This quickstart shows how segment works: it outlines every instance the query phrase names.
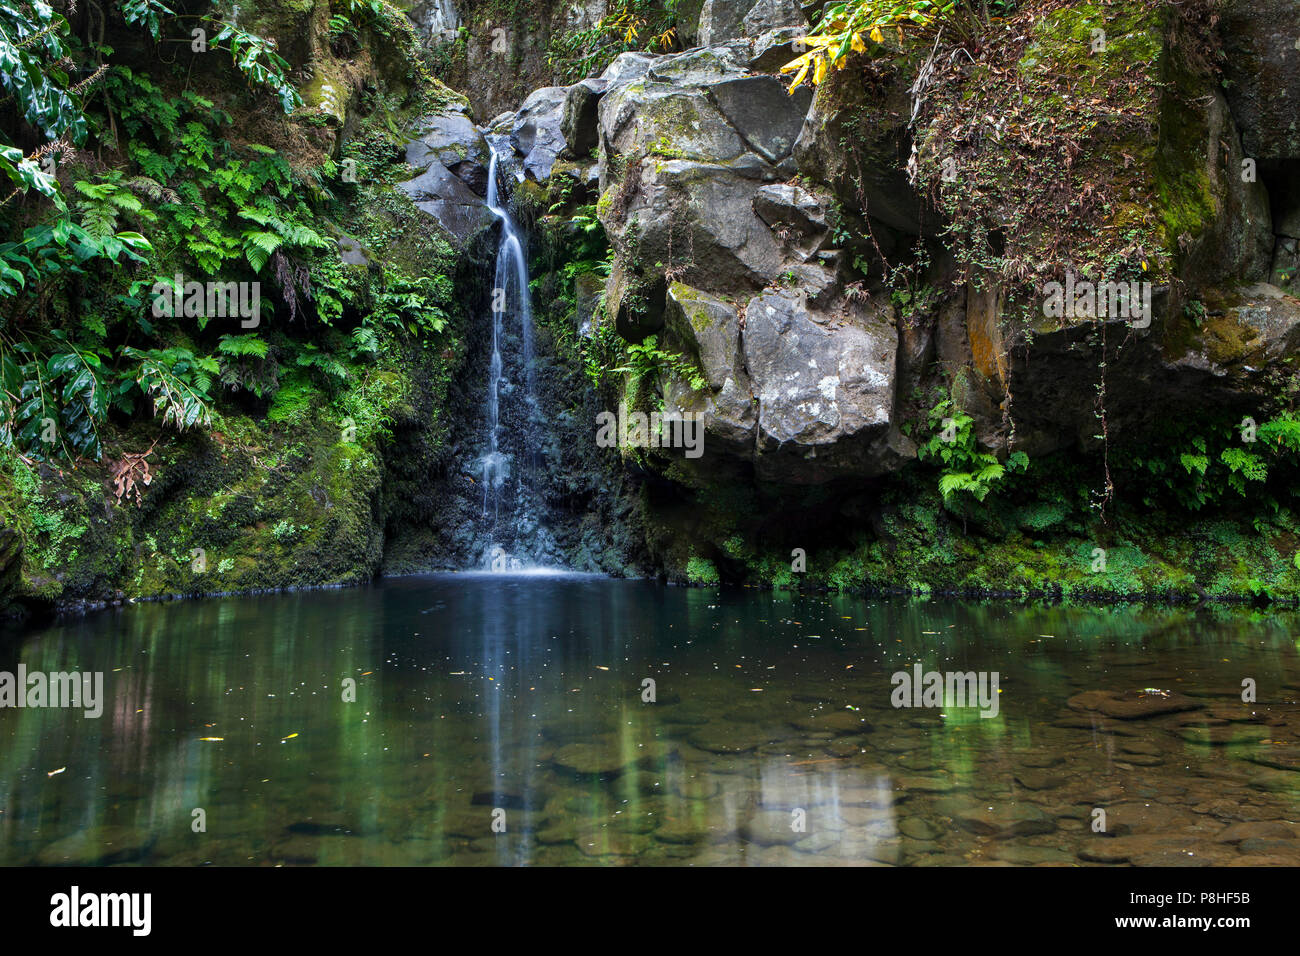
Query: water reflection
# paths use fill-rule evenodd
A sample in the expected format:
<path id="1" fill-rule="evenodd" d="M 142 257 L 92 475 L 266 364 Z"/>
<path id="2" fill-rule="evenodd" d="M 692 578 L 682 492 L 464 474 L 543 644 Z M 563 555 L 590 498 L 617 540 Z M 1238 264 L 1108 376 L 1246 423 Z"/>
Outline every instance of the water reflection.
<path id="1" fill-rule="evenodd" d="M 1192 854 L 1206 862 L 1297 863 L 1300 716 L 1295 617 L 1190 610 L 1029 608 L 678 589 L 576 576 L 453 575 L 396 579 L 372 588 L 132 607 L 16 637 L 0 653 L 0 670 L 104 671 L 107 702 L 99 720 L 59 709 L 0 709 L 0 863 L 116 863 L 264 865 L 755 864 L 1162 863 Z M 996 717 L 957 707 L 894 709 L 890 675 L 919 663 L 925 671 L 999 672 L 1001 692 Z M 1257 681 L 1257 703 L 1241 702 L 1241 681 Z M 1098 806 L 1109 815 L 1104 835 L 1090 826 Z"/>

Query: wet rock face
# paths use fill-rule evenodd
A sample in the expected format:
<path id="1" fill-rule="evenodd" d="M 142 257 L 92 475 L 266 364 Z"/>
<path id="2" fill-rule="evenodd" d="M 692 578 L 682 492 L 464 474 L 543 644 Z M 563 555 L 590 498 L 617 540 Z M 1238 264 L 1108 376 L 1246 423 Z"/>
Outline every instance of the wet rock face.
<path id="1" fill-rule="evenodd" d="M 1207 405 L 1249 412 L 1269 391 L 1269 376 L 1300 349 L 1300 300 L 1265 282 L 1226 292 L 1207 290 L 1204 300 L 1209 313 L 1198 330 L 1157 306 L 1150 328 L 1138 329 L 1120 318 L 1036 332 L 1032 349 L 1012 349 L 1008 361 L 1008 374 L 1015 384 L 1011 411 L 1016 423 L 1017 445 L 1032 456 L 1074 446 L 1090 447 L 1096 440 L 1092 405 L 1083 399 L 1096 384 L 1102 335 L 1106 336 L 1108 411 L 1114 434 L 1140 435 L 1172 416 L 1201 414 Z"/>
<path id="2" fill-rule="evenodd" d="M 1242 128 L 1242 141 L 1246 155 L 1261 160 L 1300 160 L 1300 51 L 1296 51 L 1297 27 L 1300 22 L 1300 0 L 1229 0 L 1221 22 L 1226 54 L 1224 65 L 1229 100 L 1234 114 Z"/>
<path id="3" fill-rule="evenodd" d="M 407 10 L 407 15 L 412 22 L 423 42 L 429 44 L 446 41 L 461 26 L 461 19 L 453 0 L 413 0 Z"/>
<path id="4" fill-rule="evenodd" d="M 1214 89 L 1205 102 L 1204 111 L 1196 118 L 1201 122 L 1205 137 L 1203 148 L 1208 158 L 1223 150 L 1223 163 L 1206 161 L 1205 167 L 1210 193 L 1214 201 L 1213 219 L 1186 251 L 1184 271 L 1201 282 L 1216 283 L 1241 279 L 1260 281 L 1268 278 L 1275 242 L 1268 192 L 1261 178 L 1246 182 L 1240 173 L 1243 159 L 1248 158 L 1239 145 L 1242 135 L 1222 93 Z"/>

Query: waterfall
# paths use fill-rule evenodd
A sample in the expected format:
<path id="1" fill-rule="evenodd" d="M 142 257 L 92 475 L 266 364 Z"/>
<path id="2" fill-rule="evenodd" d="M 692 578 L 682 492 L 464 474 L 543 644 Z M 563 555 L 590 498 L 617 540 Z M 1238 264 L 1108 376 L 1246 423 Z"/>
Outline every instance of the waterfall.
<path id="1" fill-rule="evenodd" d="M 498 177 L 499 153 L 493 143 L 489 165 L 486 205 L 500 223 L 500 238 L 496 253 L 495 273 L 491 295 L 492 331 L 486 402 L 487 442 L 481 461 L 481 478 L 483 486 L 482 517 L 488 531 L 488 565 L 493 570 L 517 570 L 523 566 L 520 555 L 511 555 L 501 543 L 498 526 L 504 501 L 515 525 L 507 531 L 517 539 L 521 532 L 520 513 L 526 511 L 528 465 L 534 446 L 533 426 L 536 407 L 532 309 L 524 241 L 499 192 Z M 515 402 L 514 428 L 516 432 L 502 449 L 502 396 Z M 511 370 L 523 380 L 522 396 L 516 382 L 510 379 L 504 350 L 510 330 L 517 329 L 520 345 L 517 356 L 511 357 Z M 513 486 L 514 499 L 506 498 Z"/>

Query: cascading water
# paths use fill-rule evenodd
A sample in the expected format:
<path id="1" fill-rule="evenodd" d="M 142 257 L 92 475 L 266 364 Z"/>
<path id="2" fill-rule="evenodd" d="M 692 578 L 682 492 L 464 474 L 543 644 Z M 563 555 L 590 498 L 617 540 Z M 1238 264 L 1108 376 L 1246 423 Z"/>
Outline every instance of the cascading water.
<path id="1" fill-rule="evenodd" d="M 524 540 L 540 533 L 529 496 L 529 464 L 534 452 L 538 422 L 533 347 L 533 318 L 524 241 L 500 194 L 498 179 L 500 157 L 493 143 L 489 165 L 486 205 L 500 223 L 501 234 L 497 249 L 494 280 L 491 292 L 492 332 L 486 403 L 487 443 L 480 463 L 483 488 L 482 518 L 487 530 L 486 564 L 493 570 L 515 570 L 538 561 L 541 542 Z M 515 434 L 503 436 L 502 406 L 504 400 L 514 405 L 510 420 Z M 510 527 L 500 527 L 504 505 Z M 509 354 L 518 335 L 517 354 Z"/>

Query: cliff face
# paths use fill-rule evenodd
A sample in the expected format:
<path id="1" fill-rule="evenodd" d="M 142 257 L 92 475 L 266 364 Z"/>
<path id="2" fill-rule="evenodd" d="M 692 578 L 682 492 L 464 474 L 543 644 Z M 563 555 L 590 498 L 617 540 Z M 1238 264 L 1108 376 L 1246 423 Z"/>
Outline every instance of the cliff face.
<path id="1" fill-rule="evenodd" d="M 607 5 L 453 0 L 407 3 L 390 33 L 339 37 L 326 2 L 261 4 L 249 28 L 278 39 L 306 105 L 289 120 L 238 117 L 301 168 L 361 156 L 371 173 L 332 215 L 339 260 L 317 276 L 325 289 L 349 275 L 447 276 L 455 284 L 441 341 L 396 348 L 353 384 L 360 440 L 301 377 L 265 405 L 234 403 L 210 434 L 157 441 L 140 507 L 114 504 L 113 475 L 156 436 L 138 422 L 123 431 L 103 465 L 74 470 L 8 466 L 0 480 L 0 588 L 14 607 L 210 591 L 363 581 L 377 572 L 466 565 L 479 493 L 465 460 L 482 426 L 474 411 L 488 374 L 483 323 L 495 223 L 485 206 L 490 140 L 504 154 L 501 180 L 531 235 L 540 401 L 550 427 L 537 451 L 540 495 L 566 561 L 577 568 L 695 580 L 939 590 L 1294 597 L 1300 590 L 1291 495 L 1300 321 L 1300 152 L 1298 60 L 1279 24 L 1300 22 L 1297 0 L 1233 0 L 1217 15 L 1196 5 L 1040 2 L 982 26 L 977 40 L 892 38 L 799 90 L 776 71 L 796 55 L 812 9 L 782 0 L 717 0 L 646 8 L 638 39 L 596 29 Z M 594 447 L 597 414 L 621 408 L 699 418 L 704 448 Z"/>
<path id="2" fill-rule="evenodd" d="M 671 574 L 684 575 L 691 560 L 744 577 L 787 577 L 787 545 L 834 540 L 834 575 L 866 575 L 862 549 L 878 548 L 875 580 L 905 587 L 912 579 L 889 568 L 900 544 L 883 502 L 893 494 L 934 509 L 933 492 L 917 486 L 917 455 L 942 460 L 943 503 L 931 517 L 943 535 L 955 519 L 996 536 L 969 549 L 987 554 L 1010 526 L 1032 531 L 1040 517 L 1003 515 L 978 485 L 986 467 L 995 478 L 1031 462 L 1073 461 L 1101 502 L 1073 513 L 1068 551 L 1018 584 L 1067 579 L 1089 547 L 1117 540 L 1115 462 L 1136 501 L 1156 502 L 1139 473 L 1165 471 L 1160 454 L 1196 473 L 1204 439 L 1170 432 L 1171 424 L 1203 423 L 1231 485 L 1238 451 L 1220 447 L 1234 425 L 1290 420 L 1289 388 L 1300 335 L 1300 301 L 1293 296 L 1297 161 L 1290 120 L 1269 112 L 1300 94 L 1279 33 L 1258 23 L 1294 22 L 1294 3 L 1232 4 L 1220 20 L 1206 10 L 1118 3 L 1045 3 L 987 25 L 978 43 L 888 42 L 885 56 L 852 55 L 811 93 L 773 75 L 807 25 L 797 5 L 709 2 L 695 32 L 703 46 L 665 55 L 623 54 L 598 77 L 532 94 L 520 116 L 565 145 L 530 163 L 531 140 L 515 144 L 530 180 L 564 179 L 569 207 L 592 201 L 613 250 L 601 321 L 631 345 L 647 341 L 684 359 L 652 379 L 631 375 L 606 398 L 703 418 L 707 453 L 700 459 L 625 447 L 626 461 L 668 479 L 644 492 L 653 548 Z M 1274 591 L 1295 586 L 1286 519 L 1262 533 L 1264 574 Z M 995 575 L 968 558 L 937 576 L 940 586 L 988 586 Z M 1142 560 L 1153 568 L 1118 585 L 1142 591 L 1175 566 L 1153 553 Z M 774 533 L 772 510 L 789 508 L 808 523 L 802 537 Z M 933 443 L 960 420 L 962 438 Z M 1262 76 L 1276 95 L 1263 102 Z"/>

